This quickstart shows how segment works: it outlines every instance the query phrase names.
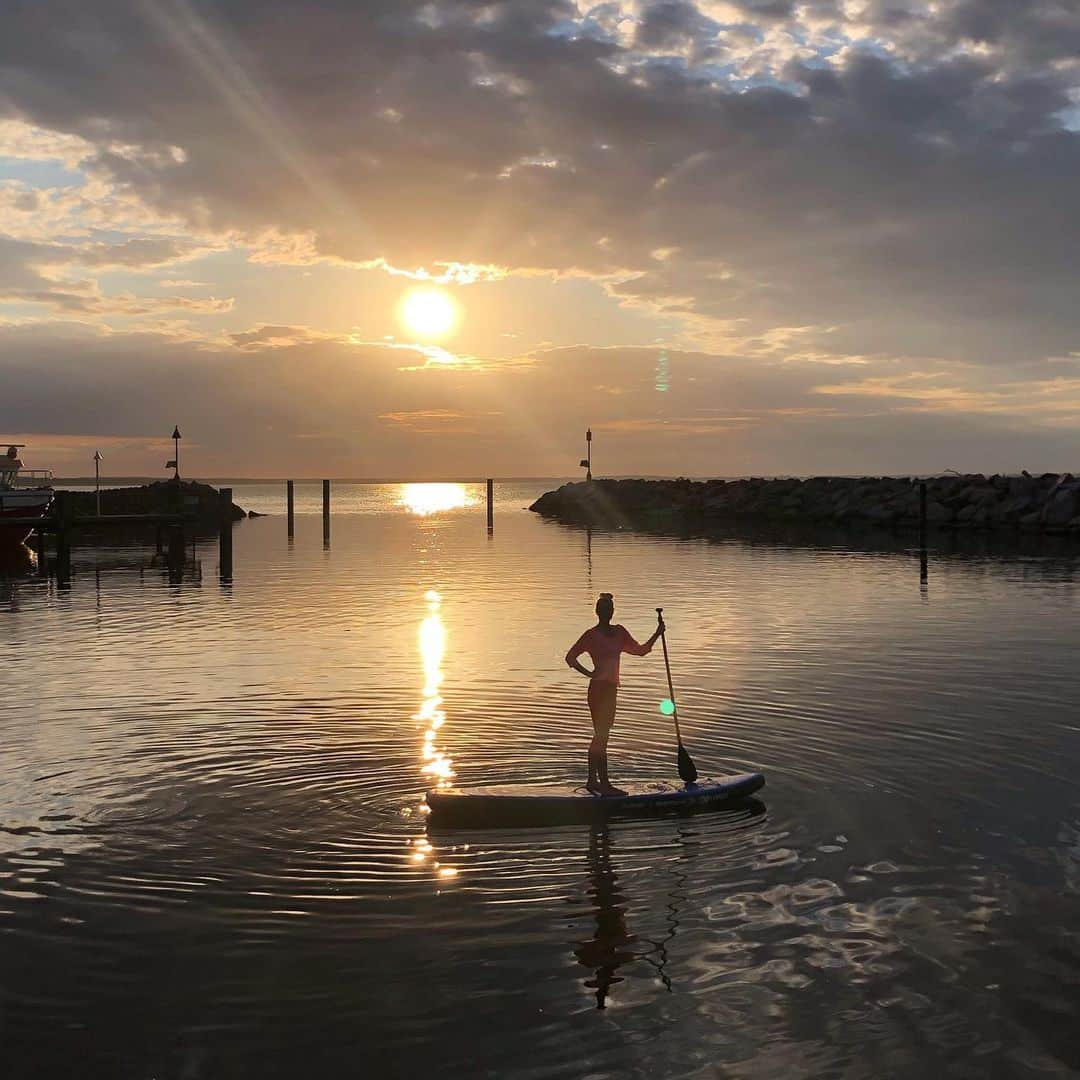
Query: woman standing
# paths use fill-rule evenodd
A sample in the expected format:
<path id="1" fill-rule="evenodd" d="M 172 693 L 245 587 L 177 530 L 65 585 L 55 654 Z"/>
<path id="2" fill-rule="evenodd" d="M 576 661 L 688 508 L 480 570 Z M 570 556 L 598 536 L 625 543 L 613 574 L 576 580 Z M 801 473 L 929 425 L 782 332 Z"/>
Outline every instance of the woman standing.
<path id="1" fill-rule="evenodd" d="M 612 623 L 614 605 L 612 593 L 602 593 L 596 603 L 597 624 L 585 632 L 566 654 L 566 663 L 589 679 L 588 700 L 594 731 L 588 753 L 588 771 L 587 790 L 593 795 L 623 795 L 627 793 L 612 786 L 608 775 L 607 746 L 616 711 L 621 656 L 623 652 L 639 656 L 647 655 L 664 630 L 664 622 L 659 617 L 657 629 L 645 643 L 639 644 L 622 625 Z M 587 652 L 590 656 L 594 670 L 589 672 L 577 658 Z"/>

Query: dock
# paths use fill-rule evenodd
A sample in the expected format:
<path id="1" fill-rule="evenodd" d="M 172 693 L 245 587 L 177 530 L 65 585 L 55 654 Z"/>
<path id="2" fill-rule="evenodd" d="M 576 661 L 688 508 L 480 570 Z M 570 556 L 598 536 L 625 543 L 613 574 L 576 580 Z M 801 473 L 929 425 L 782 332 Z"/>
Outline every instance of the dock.
<path id="1" fill-rule="evenodd" d="M 55 556 L 51 568 L 61 586 L 69 584 L 71 575 L 71 551 L 77 531 L 99 529 L 132 531 L 154 530 L 156 555 L 164 555 L 170 581 L 180 582 L 184 573 L 187 538 L 199 526 L 216 528 L 219 536 L 219 556 L 220 576 L 223 583 L 232 583 L 232 525 L 236 521 L 231 488 L 222 488 L 215 492 L 217 514 L 172 512 L 93 514 L 74 514 L 70 492 L 56 491 L 48 514 L 38 517 L 14 517 L 5 519 L 5 523 L 38 533 L 37 550 L 40 570 L 44 575 L 50 572 L 50 561 L 45 546 L 45 535 L 52 534 L 55 545 Z"/>

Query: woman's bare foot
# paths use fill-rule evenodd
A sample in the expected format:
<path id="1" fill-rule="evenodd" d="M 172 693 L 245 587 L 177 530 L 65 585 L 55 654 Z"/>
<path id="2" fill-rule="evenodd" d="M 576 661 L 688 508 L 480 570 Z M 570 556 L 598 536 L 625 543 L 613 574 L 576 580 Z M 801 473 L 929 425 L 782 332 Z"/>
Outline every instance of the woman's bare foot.
<path id="1" fill-rule="evenodd" d="M 616 796 L 626 796 L 628 793 L 624 790 L 620 789 L 609 783 L 607 785 L 603 786 L 598 790 L 600 794 L 607 797 Z"/>
<path id="2" fill-rule="evenodd" d="M 602 788 L 598 781 L 591 780 L 586 783 L 585 788 L 591 795 L 598 796 L 604 793 Z"/>

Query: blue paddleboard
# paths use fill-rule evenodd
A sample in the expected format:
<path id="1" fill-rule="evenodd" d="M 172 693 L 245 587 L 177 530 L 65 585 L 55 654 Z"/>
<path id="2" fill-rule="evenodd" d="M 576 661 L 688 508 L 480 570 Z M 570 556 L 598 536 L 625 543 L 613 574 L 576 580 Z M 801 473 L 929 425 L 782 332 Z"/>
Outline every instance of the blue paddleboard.
<path id="1" fill-rule="evenodd" d="M 580 788 L 568 785 L 550 786 L 508 785 L 466 789 L 451 788 L 429 791 L 426 796 L 431 824 L 439 826 L 492 828 L 510 826 L 556 824 L 602 820 L 609 817 L 673 812 L 735 802 L 757 792 L 766 782 L 762 773 L 753 772 L 702 780 L 690 785 L 665 782 L 622 784 L 627 795 L 594 797 Z"/>

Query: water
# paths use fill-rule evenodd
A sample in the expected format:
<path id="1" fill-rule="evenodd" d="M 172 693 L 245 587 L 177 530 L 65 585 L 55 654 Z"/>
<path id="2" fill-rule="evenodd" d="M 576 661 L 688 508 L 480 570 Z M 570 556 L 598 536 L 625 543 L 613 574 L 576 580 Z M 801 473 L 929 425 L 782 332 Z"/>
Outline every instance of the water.
<path id="1" fill-rule="evenodd" d="M 281 489 L 235 486 L 238 503 L 279 515 L 236 526 L 234 583 L 218 584 L 216 543 L 199 544 L 202 577 L 171 586 L 139 548 L 76 550 L 71 590 L 28 576 L 1 583 L 0 1024 L 6 1076 L 221 1077 L 328 1075 L 587 1077 L 1064 1076 L 1080 1073 L 1080 1038 L 1073 1023 L 1080 977 L 1080 766 L 1077 559 L 1069 547 L 1053 555 L 934 556 L 925 589 L 912 554 L 893 542 L 877 550 L 585 532 L 545 522 L 521 510 L 545 484 L 500 487 L 494 538 L 486 536 L 481 488 L 335 487 L 332 549 L 323 551 L 318 514 L 299 515 L 294 544 L 286 540 Z M 760 798 L 739 809 L 590 828 L 427 834 L 421 793 L 434 783 L 565 782 L 580 779 L 587 736 L 583 682 L 561 663 L 602 589 L 616 593 L 617 617 L 644 638 L 664 604 L 685 739 L 704 774 L 759 767 L 769 778 Z M 673 777 L 671 724 L 656 708 L 666 691 L 660 653 L 626 660 L 611 762 L 617 779 Z M 315 487 L 298 487 L 298 507 L 317 510 Z"/>

